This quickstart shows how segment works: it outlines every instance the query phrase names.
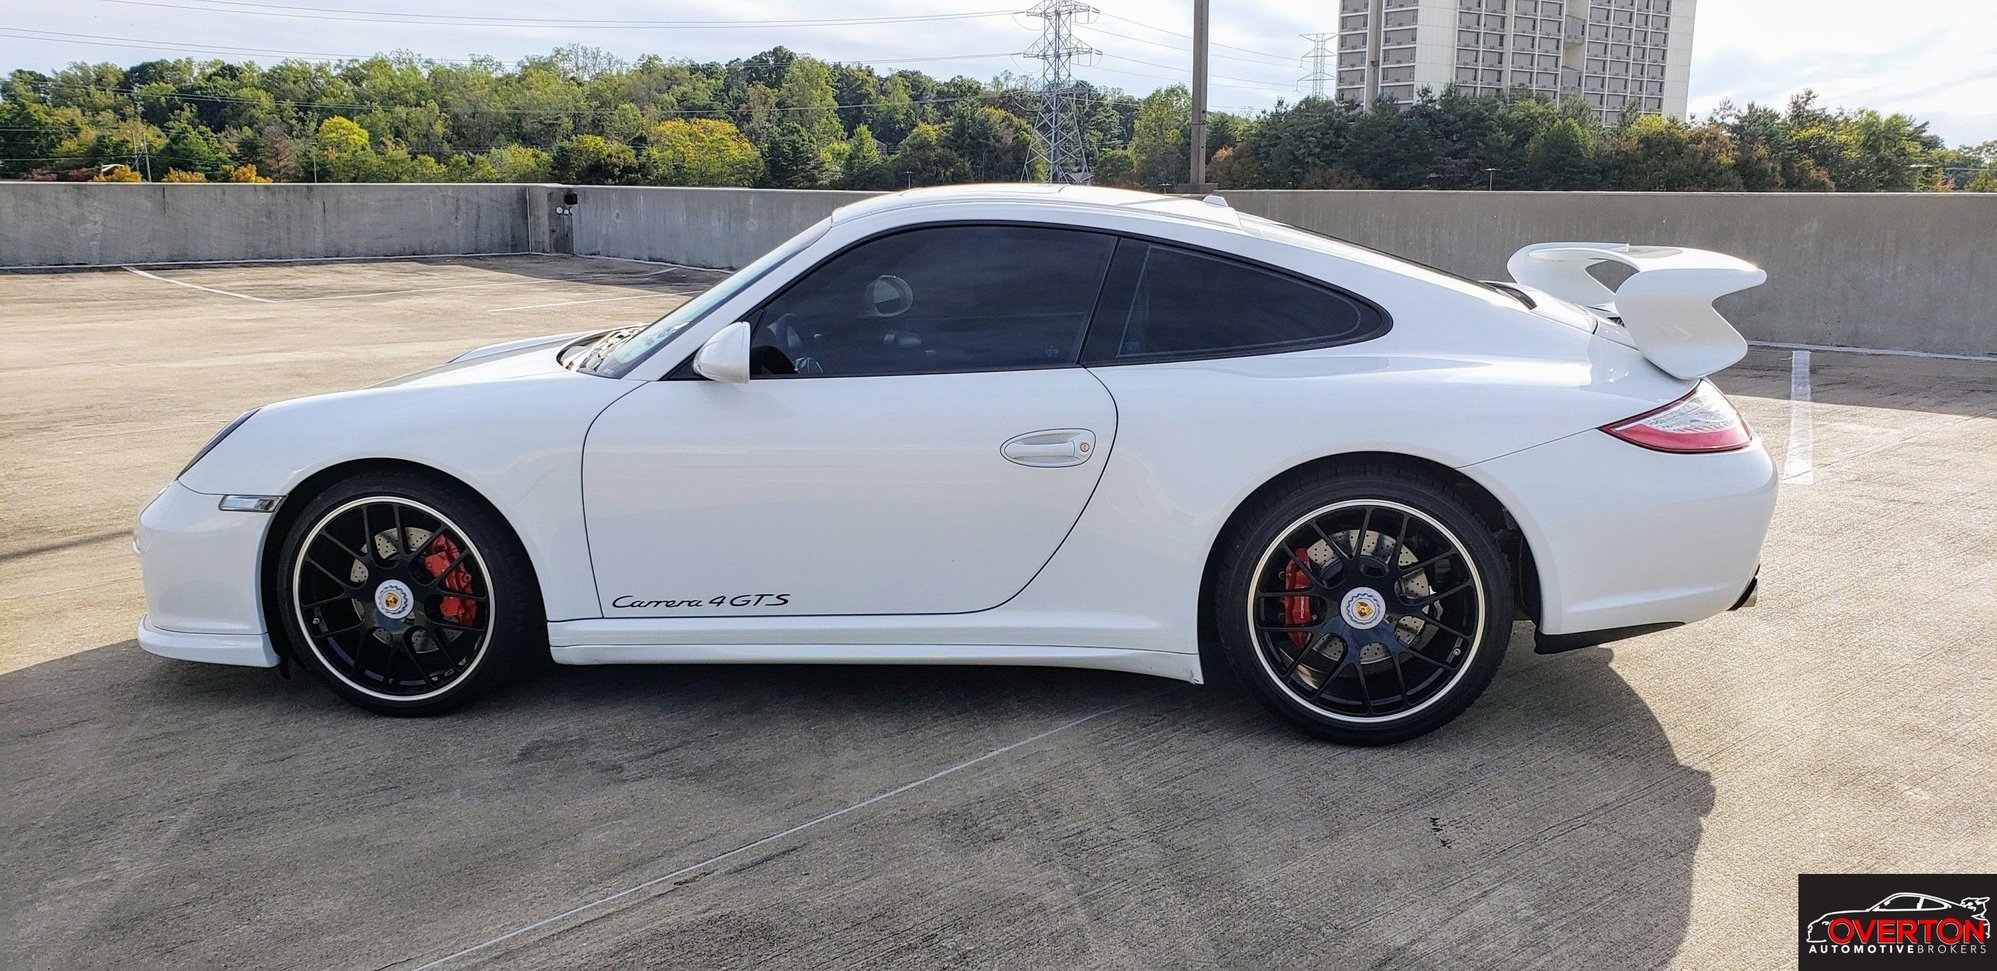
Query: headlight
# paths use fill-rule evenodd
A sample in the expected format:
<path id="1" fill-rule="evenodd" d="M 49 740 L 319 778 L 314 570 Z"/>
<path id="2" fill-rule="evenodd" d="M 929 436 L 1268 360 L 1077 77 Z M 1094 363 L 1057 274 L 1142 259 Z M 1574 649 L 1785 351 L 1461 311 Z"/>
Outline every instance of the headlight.
<path id="1" fill-rule="evenodd" d="M 225 426 L 205 445 L 190 460 L 176 476 L 176 480 L 183 476 L 214 448 L 222 442 L 225 438 L 261 409 L 252 409 L 233 420 Z"/>

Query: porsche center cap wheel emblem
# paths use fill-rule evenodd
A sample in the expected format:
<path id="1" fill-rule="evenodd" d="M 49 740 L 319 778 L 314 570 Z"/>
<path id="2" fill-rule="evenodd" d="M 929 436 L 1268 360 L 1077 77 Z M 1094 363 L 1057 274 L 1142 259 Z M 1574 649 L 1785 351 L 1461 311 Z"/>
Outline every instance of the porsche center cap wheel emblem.
<path id="1" fill-rule="evenodd" d="M 413 593 L 406 584 L 397 580 L 387 580 L 377 587 L 374 597 L 376 609 L 382 616 L 394 620 L 404 619 L 412 612 L 414 605 Z"/>
<path id="2" fill-rule="evenodd" d="M 1341 610 L 1345 621 L 1356 629 L 1369 629 L 1378 625 L 1385 616 L 1385 601 L 1379 593 L 1369 588 L 1357 588 L 1347 593 L 1342 599 Z"/>

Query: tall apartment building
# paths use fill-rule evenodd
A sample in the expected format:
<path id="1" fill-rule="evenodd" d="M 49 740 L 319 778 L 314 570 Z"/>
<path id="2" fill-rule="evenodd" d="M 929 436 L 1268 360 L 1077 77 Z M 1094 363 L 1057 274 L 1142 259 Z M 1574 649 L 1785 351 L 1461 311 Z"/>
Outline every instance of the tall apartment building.
<path id="1" fill-rule="evenodd" d="M 1616 122 L 1629 105 L 1644 113 L 1686 117 L 1690 56 L 1696 0 L 1339 0 L 1336 96 L 1367 103 L 1380 96 L 1411 102 L 1422 87 L 1439 91 L 1452 83 L 1471 93 L 1499 93 L 1518 87 L 1556 97 L 1579 93 L 1610 123 Z"/>

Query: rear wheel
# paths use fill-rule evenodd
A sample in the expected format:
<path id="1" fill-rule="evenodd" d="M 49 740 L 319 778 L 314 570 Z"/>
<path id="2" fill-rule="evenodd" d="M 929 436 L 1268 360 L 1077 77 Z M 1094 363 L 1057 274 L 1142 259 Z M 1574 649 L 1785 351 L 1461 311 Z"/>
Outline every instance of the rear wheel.
<path id="1" fill-rule="evenodd" d="M 299 658 L 346 700 L 379 712 L 408 716 L 448 711 L 496 687 L 544 637 L 539 600 L 524 551 L 502 519 L 461 486 L 406 473 L 367 473 L 342 481 L 312 499 L 291 524 L 280 559 L 286 617 Z"/>
<path id="2" fill-rule="evenodd" d="M 1268 708 L 1321 737 L 1352 744 L 1386 744 L 1426 734 L 1458 715 L 1485 689 L 1500 664 L 1510 636 L 1509 571 L 1488 525 L 1442 481 L 1412 470 L 1371 466 L 1338 473 L 1309 474 L 1254 502 L 1230 536 L 1210 605 L 1231 666 Z"/>

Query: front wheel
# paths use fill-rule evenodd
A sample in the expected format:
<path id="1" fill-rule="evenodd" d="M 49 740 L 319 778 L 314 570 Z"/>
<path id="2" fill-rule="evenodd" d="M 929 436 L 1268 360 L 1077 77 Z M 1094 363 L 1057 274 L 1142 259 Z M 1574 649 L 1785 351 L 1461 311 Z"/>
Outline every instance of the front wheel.
<path id="1" fill-rule="evenodd" d="M 503 519 L 461 486 L 404 473 L 367 473 L 347 479 L 313 497 L 293 521 L 280 555 L 284 615 L 296 656 L 344 699 L 387 715 L 428 715 L 450 710 L 496 687 L 544 636 L 538 593 L 524 552 Z"/>
<path id="2" fill-rule="evenodd" d="M 1502 660 L 1511 632 L 1510 576 L 1488 524 L 1444 483 L 1428 475 L 1388 466 L 1305 476 L 1254 502 L 1230 535 L 1210 603 L 1230 665 L 1269 709 L 1318 736 L 1350 744 L 1387 744 L 1426 734 L 1463 712 L 1488 685 Z"/>

